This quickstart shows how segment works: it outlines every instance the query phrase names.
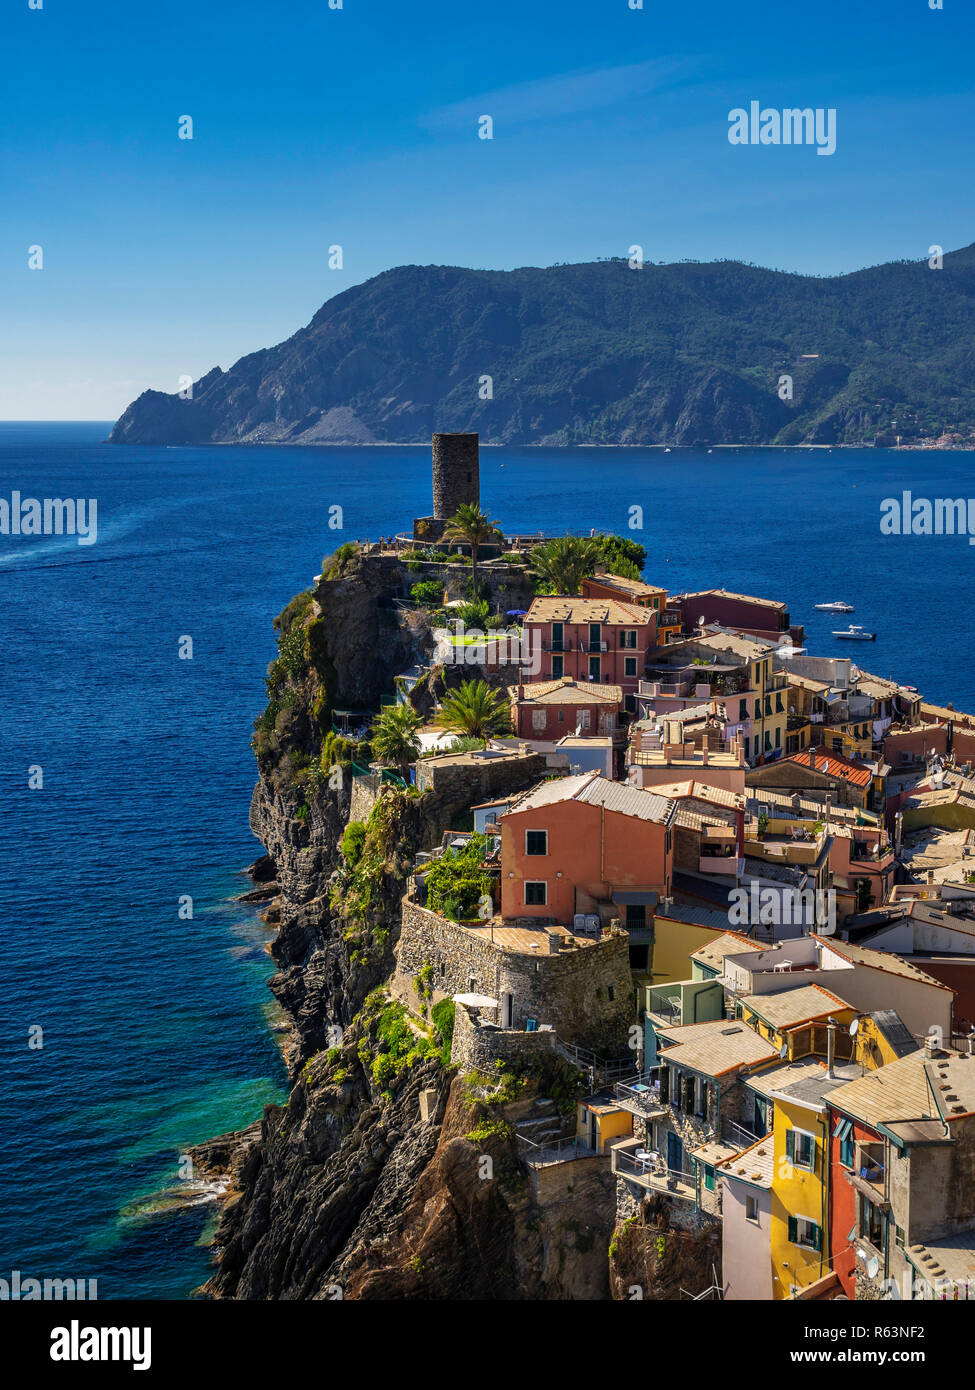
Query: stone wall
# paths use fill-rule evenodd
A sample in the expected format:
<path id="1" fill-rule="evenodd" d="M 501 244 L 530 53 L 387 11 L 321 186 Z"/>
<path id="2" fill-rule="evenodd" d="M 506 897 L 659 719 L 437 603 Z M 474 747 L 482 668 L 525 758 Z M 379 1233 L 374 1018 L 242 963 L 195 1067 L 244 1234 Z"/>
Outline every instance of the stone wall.
<path id="1" fill-rule="evenodd" d="M 419 996 L 412 982 L 427 963 L 432 967 L 433 998 L 468 992 L 482 993 L 501 1001 L 506 993 L 512 995 L 511 1018 L 514 1032 L 523 1031 L 528 1018 L 551 1025 L 560 1038 L 611 1056 L 623 1053 L 635 1010 L 626 933 L 613 933 L 590 945 L 544 955 L 526 954 L 507 949 L 405 898 L 403 904 L 401 934 L 396 948 L 396 967 L 391 988 L 398 998 L 414 1010 Z"/>
<path id="2" fill-rule="evenodd" d="M 549 773 L 544 754 L 530 753 L 517 755 L 481 758 L 471 755 L 450 755 L 421 759 L 417 766 L 417 785 L 422 790 L 430 789 L 448 796 L 462 792 L 470 806 L 497 799 L 543 778 Z"/>
<path id="3" fill-rule="evenodd" d="M 366 822 L 377 800 L 377 794 L 370 781 L 361 777 L 352 777 L 351 782 L 351 793 L 349 815 L 349 821 Z"/>
<path id="4" fill-rule="evenodd" d="M 450 1062 L 466 1071 L 476 1070 L 492 1073 L 497 1061 L 508 1063 L 521 1060 L 531 1061 L 554 1054 L 556 1037 L 555 1032 L 503 1030 L 497 1027 L 480 1025 L 472 1012 L 463 1006 L 458 1006 L 456 1010 Z"/>

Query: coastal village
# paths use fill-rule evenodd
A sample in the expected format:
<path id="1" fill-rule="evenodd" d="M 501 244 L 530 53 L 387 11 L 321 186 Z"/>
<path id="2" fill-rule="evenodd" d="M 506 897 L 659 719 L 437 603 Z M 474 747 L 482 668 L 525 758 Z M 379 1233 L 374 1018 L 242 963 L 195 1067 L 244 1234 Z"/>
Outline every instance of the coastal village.
<path id="1" fill-rule="evenodd" d="M 414 662 L 397 671 L 378 708 L 332 708 L 330 737 L 352 782 L 342 852 L 353 866 L 367 825 L 395 797 L 438 797 L 451 808 L 449 826 L 411 862 L 387 994 L 421 1029 L 438 1020 L 451 1066 L 478 1077 L 558 1057 L 579 1082 L 570 1106 L 537 1096 L 513 1122 L 519 1160 L 538 1200 L 596 1174 L 614 1186 L 617 1232 L 635 1223 L 707 1251 L 707 1275 L 681 1297 L 725 1300 L 968 1299 L 975 1257 L 975 716 L 930 703 L 914 688 L 868 673 L 853 659 L 811 655 L 785 601 L 714 588 L 675 594 L 642 575 L 622 537 L 510 536 L 480 509 L 477 435 L 433 437 L 433 513 L 399 536 L 345 546 L 360 576 L 379 575 L 401 630 L 415 635 Z M 316 599 L 343 580 L 339 564 L 316 578 Z"/>

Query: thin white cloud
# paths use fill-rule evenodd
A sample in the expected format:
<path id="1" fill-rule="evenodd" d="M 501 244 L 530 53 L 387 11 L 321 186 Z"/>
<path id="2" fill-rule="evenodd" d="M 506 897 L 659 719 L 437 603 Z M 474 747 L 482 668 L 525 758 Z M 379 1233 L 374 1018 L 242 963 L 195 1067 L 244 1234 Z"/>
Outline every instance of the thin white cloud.
<path id="1" fill-rule="evenodd" d="M 663 86 L 674 73 L 688 65 L 684 61 L 667 59 L 593 70 L 579 70 L 538 79 L 483 93 L 456 103 L 437 108 L 419 119 L 421 126 L 429 130 L 442 130 L 466 125 L 484 113 L 509 125 L 549 120 L 606 107 L 644 95 Z"/>

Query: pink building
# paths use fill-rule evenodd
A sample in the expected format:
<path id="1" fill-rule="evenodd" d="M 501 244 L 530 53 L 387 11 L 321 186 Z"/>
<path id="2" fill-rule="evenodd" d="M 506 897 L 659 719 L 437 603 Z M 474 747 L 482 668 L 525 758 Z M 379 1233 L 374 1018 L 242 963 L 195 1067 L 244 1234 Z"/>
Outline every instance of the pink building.
<path id="1" fill-rule="evenodd" d="M 592 736 L 612 735 L 616 732 L 623 701 L 623 692 L 619 686 L 578 681 L 570 677 L 512 688 L 512 723 L 519 738 L 537 740 L 558 740 L 567 735 Z"/>
<path id="2" fill-rule="evenodd" d="M 646 664 L 647 652 L 655 647 L 656 623 L 654 610 L 610 599 L 546 596 L 534 600 L 524 620 L 524 636 L 535 666 L 527 672 L 544 681 L 570 677 L 578 682 L 620 686 L 626 709 L 634 709 L 636 692 Z"/>

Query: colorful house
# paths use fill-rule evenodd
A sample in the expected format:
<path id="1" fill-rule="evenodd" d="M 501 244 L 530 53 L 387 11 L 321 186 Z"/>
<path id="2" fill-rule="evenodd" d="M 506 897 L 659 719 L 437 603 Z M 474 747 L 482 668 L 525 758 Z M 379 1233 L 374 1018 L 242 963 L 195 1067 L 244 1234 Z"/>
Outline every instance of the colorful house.
<path id="1" fill-rule="evenodd" d="M 603 736 L 615 734 L 623 702 L 623 692 L 620 686 L 577 681 L 570 676 L 556 680 L 512 687 L 510 692 L 511 698 L 512 722 L 518 737 L 530 740 L 558 740 L 567 734 L 582 736 Z"/>
<path id="2" fill-rule="evenodd" d="M 769 1249 L 773 1300 L 792 1298 L 829 1271 L 829 1121 L 826 1097 L 860 1075 L 860 1068 L 850 1063 L 833 1063 L 828 1057 L 810 1056 L 770 1068 L 748 1078 L 746 1085 L 764 1107 L 773 1153 L 769 1223 Z"/>
<path id="3" fill-rule="evenodd" d="M 545 781 L 516 800 L 500 820 L 502 842 L 501 911 L 506 922 L 528 917 L 568 925 L 589 915 L 606 924 L 617 917 L 629 931 L 648 932 L 657 900 L 669 897 L 672 878 L 674 802 L 592 773 Z"/>
<path id="4" fill-rule="evenodd" d="M 591 1150 L 596 1154 L 608 1156 L 612 1145 L 633 1136 L 633 1115 L 619 1104 L 613 1092 L 605 1090 L 581 1099 L 577 1106 L 576 1140 L 580 1147 Z"/>
<path id="5" fill-rule="evenodd" d="M 772 1183 L 774 1172 L 774 1147 L 771 1135 L 764 1135 L 744 1150 L 718 1165 L 717 1171 L 722 1191 L 722 1256 L 723 1300 L 728 1301 L 771 1301 L 773 1297 L 772 1266 L 770 1255 L 772 1239 Z"/>
<path id="6" fill-rule="evenodd" d="M 829 1096 L 830 1169 L 831 1194 L 829 1246 L 833 1267 L 848 1297 L 873 1298 L 889 1295 L 892 1280 L 900 1298 L 934 1296 L 969 1298 L 969 1288 L 950 1290 L 956 1271 L 970 1269 L 975 1215 L 975 1189 L 970 1181 L 975 1151 L 975 1057 L 930 1045 L 834 1090 Z"/>
<path id="7" fill-rule="evenodd" d="M 614 599 L 557 597 L 536 597 L 524 618 L 523 635 L 533 664 L 528 673 L 555 681 L 567 675 L 577 681 L 622 687 L 626 708 L 635 709 L 636 691 L 645 667 L 647 654 L 656 645 L 656 620 L 654 610 Z"/>
<path id="8" fill-rule="evenodd" d="M 885 762 L 858 762 L 826 750 L 821 744 L 780 760 L 772 765 L 752 768 L 745 778 L 749 787 L 781 788 L 800 793 L 804 791 L 817 794 L 824 799 L 828 793 L 832 803 L 884 814 L 886 807 L 886 777 L 889 770 Z"/>

